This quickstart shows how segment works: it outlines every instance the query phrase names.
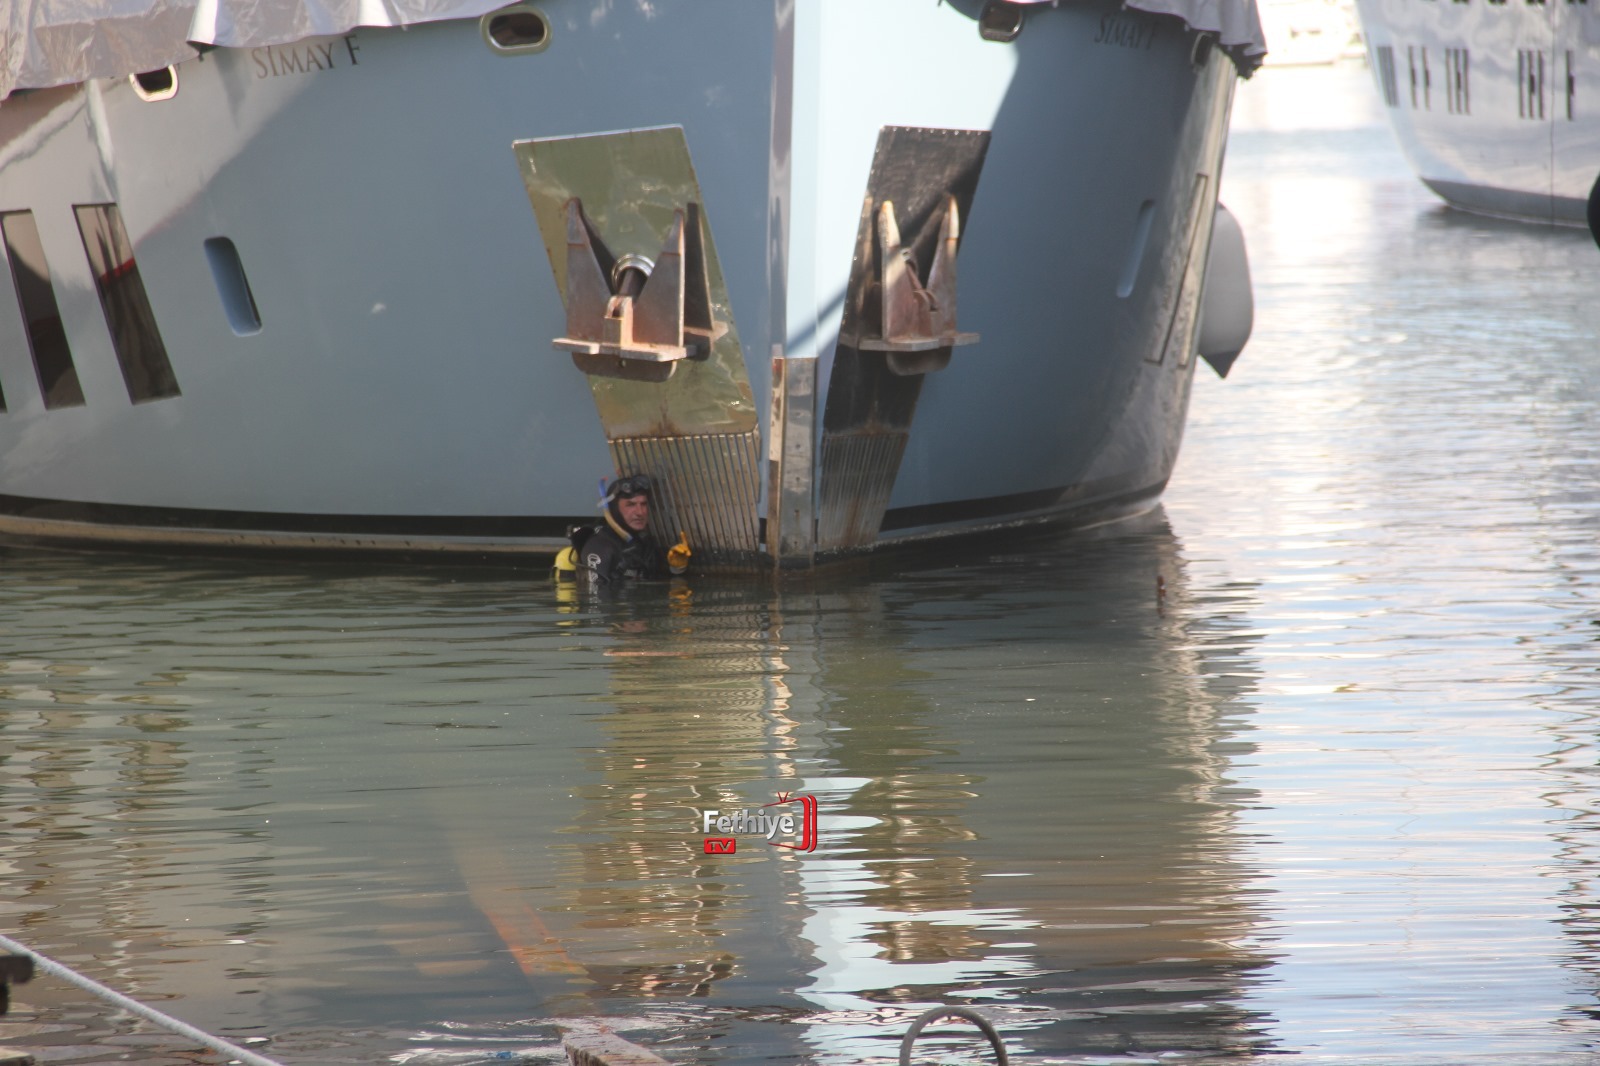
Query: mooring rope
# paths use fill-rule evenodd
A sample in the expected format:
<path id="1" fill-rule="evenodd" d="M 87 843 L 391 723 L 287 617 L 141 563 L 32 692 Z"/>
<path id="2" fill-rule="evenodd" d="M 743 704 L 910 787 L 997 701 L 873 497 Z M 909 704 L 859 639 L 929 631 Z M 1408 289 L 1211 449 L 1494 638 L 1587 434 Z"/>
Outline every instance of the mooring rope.
<path id="1" fill-rule="evenodd" d="M 249 1066 L 282 1066 L 280 1064 L 221 1038 L 214 1036 L 107 987 L 0 934 L 0 947 L 13 953 L 31 957 L 38 969 L 116 1005 L 151 1022 L 188 1038 L 208 1048 L 225 1054 Z"/>

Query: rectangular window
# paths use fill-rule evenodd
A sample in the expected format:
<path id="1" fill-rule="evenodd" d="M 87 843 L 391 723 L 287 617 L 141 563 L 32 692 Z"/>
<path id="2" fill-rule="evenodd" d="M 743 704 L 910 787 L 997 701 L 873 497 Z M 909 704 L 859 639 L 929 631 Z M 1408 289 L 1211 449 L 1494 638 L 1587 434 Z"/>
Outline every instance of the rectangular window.
<path id="1" fill-rule="evenodd" d="M 1470 71 L 1468 50 L 1459 48 L 1445 49 L 1447 86 L 1447 103 L 1449 114 L 1470 114 L 1470 98 L 1469 81 Z"/>
<path id="2" fill-rule="evenodd" d="M 1542 51 L 1534 49 L 1520 49 L 1518 53 L 1519 117 L 1540 120 L 1545 119 L 1545 59 Z"/>
<path id="3" fill-rule="evenodd" d="M 58 308 L 42 243 L 32 212 L 22 211 L 0 215 L 0 229 L 18 300 L 23 312 L 28 340 L 44 406 L 49 409 L 84 405 L 85 399 L 71 356 L 69 344 Z"/>
<path id="4" fill-rule="evenodd" d="M 1533 94 L 1534 102 L 1539 105 L 1539 118 L 1544 118 L 1544 56 L 1542 52 L 1534 54 L 1534 58 L 1539 60 L 1539 75 L 1533 80 Z"/>
<path id="5" fill-rule="evenodd" d="M 1574 67 L 1574 52 L 1568 49 L 1565 53 L 1566 74 L 1565 78 L 1566 112 L 1566 119 L 1570 121 L 1574 120 L 1574 104 L 1576 81 Z"/>
<path id="6" fill-rule="evenodd" d="M 134 257 L 133 249 L 116 204 L 75 205 L 77 220 L 122 374 L 131 400 L 135 403 L 181 395 Z"/>
<path id="7" fill-rule="evenodd" d="M 1540 120 L 1545 119 L 1545 57 L 1540 49 L 1519 49 L 1518 57 L 1519 116 L 1527 119 Z"/>
<path id="8" fill-rule="evenodd" d="M 1382 92 L 1387 106 L 1396 108 L 1399 104 L 1399 97 L 1396 72 L 1392 45 L 1377 46 L 1377 66 Z"/>

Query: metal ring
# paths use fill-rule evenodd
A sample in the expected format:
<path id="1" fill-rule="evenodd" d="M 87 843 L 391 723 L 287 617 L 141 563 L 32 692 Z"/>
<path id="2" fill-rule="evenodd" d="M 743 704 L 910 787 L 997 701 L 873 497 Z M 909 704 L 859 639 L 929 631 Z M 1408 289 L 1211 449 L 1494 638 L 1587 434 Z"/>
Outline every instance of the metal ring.
<path id="1" fill-rule="evenodd" d="M 901 1043 L 899 1060 L 900 1066 L 911 1066 L 910 1054 L 915 1039 L 927 1025 L 936 1020 L 947 1017 L 960 1018 L 974 1022 L 988 1039 L 996 1054 L 998 1066 L 1008 1066 L 1008 1059 L 1003 1040 L 988 1020 L 976 1010 L 957 1006 L 932 1008 L 920 1015 L 912 1024 Z"/>
<path id="2" fill-rule="evenodd" d="M 614 290 L 619 287 L 624 272 L 628 270 L 637 270 L 647 278 L 652 274 L 655 263 L 646 256 L 634 253 L 625 253 L 617 258 L 612 267 L 610 280 Z"/>

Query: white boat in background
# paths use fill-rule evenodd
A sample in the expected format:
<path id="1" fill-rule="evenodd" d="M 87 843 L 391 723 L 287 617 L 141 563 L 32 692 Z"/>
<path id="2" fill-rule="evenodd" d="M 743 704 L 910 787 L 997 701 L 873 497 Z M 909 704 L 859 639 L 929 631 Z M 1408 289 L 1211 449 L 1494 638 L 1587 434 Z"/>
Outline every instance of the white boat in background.
<path id="1" fill-rule="evenodd" d="M 1303 66 L 1330 65 L 1348 57 L 1358 33 L 1353 10 L 1346 0 L 1266 0 L 1260 6 L 1260 16 L 1267 47 L 1266 64 L 1270 66 Z"/>
<path id="2" fill-rule="evenodd" d="M 1023 521 L 1096 522 L 1152 506 L 1175 462 L 1197 349 L 1224 370 L 1248 335 L 1248 279 L 1236 226 L 1213 223 L 1233 81 L 1263 50 L 1252 0 L 1091 0 L 1066 6 L 986 0 L 528 0 L 504 8 L 477 0 L 314 2 L 107 0 L 92 21 L 66 0 L 14 6 L 15 41 L 0 72 L 0 234 L 17 298 L 0 300 L 0 538 L 72 544 L 548 553 L 594 511 L 598 479 L 645 470 L 661 481 L 661 531 L 687 530 L 698 562 L 805 564 L 816 556 Z M 1201 297 L 1210 261 L 1220 264 L 1201 328 Z"/>
<path id="3" fill-rule="evenodd" d="M 1505 0 L 1358 0 L 1359 14 L 1377 84 L 1402 149 L 1422 181 L 1452 206 L 1480 214 L 1559 224 L 1584 225 L 1587 198 L 1600 172 L 1600 6 L 1590 0 L 1510 3 Z"/>

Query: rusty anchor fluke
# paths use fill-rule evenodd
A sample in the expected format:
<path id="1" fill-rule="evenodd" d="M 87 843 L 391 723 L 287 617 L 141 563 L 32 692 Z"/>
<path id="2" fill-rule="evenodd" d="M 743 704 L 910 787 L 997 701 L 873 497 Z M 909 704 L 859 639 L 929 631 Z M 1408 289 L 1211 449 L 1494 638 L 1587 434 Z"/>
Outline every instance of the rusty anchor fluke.
<path id="1" fill-rule="evenodd" d="M 903 244 L 893 202 L 884 200 L 877 211 L 881 296 L 880 335 L 859 338 L 859 350 L 887 352 L 889 369 L 898 375 L 926 374 L 947 365 L 953 348 L 977 342 L 979 334 L 957 330 L 957 280 L 956 264 L 960 233 L 960 213 L 955 197 L 948 195 L 926 283 L 919 277 L 918 264 Z"/>
<path id="2" fill-rule="evenodd" d="M 581 199 L 574 197 L 566 202 L 567 240 L 566 335 L 552 339 L 554 347 L 572 352 L 574 363 L 586 374 L 660 382 L 669 379 L 682 359 L 706 359 L 714 342 L 728 330 L 713 318 L 698 204 L 691 203 L 674 212 L 673 221 L 654 264 L 641 256 L 614 257 L 583 209 Z"/>

